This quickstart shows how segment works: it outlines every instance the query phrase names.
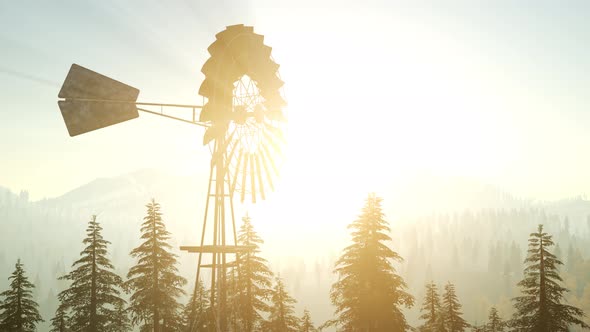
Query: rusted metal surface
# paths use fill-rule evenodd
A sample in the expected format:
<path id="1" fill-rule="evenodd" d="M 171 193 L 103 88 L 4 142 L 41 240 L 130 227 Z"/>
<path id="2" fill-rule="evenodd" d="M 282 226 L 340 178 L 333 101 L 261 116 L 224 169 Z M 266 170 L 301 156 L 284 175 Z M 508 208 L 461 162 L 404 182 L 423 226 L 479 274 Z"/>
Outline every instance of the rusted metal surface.
<path id="1" fill-rule="evenodd" d="M 246 252 L 257 248 L 254 246 L 226 245 L 227 246 L 219 245 L 204 245 L 202 246 L 181 246 L 180 249 L 186 251 L 194 253 L 231 253 Z"/>
<path id="2" fill-rule="evenodd" d="M 91 99 L 125 101 L 136 101 L 139 94 L 139 90 L 133 87 L 93 71 L 73 63 L 58 95 L 59 98 Z"/>
<path id="3" fill-rule="evenodd" d="M 57 101 L 70 136 L 75 136 L 112 125 L 136 118 L 138 117 L 138 111 L 134 104 L 129 104 L 113 103 L 106 101 L 96 101 L 92 102 L 88 101 L 70 100 L 67 99 L 62 101 Z"/>
<path id="4" fill-rule="evenodd" d="M 73 63 L 57 97 L 66 99 L 57 101 L 70 136 L 75 136 L 136 118 L 139 116 L 135 103 L 139 94 L 139 90 L 130 86 L 80 66 Z"/>
<path id="5" fill-rule="evenodd" d="M 236 261 L 230 261 L 232 262 L 227 262 L 225 263 L 225 267 L 229 268 L 232 267 L 236 267 L 238 266 Z M 211 264 L 203 264 L 199 266 L 202 268 L 211 268 L 214 266 Z"/>

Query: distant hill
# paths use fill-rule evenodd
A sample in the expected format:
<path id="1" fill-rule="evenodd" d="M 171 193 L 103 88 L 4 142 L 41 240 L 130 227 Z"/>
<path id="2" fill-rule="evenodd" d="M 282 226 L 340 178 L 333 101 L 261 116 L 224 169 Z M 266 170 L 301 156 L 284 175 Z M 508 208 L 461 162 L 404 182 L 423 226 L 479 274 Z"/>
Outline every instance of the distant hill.
<path id="1" fill-rule="evenodd" d="M 483 319 L 488 304 L 500 300 L 506 308 L 507 298 L 490 296 L 478 282 L 501 279 L 487 271 L 492 267 L 502 266 L 509 257 L 506 253 L 510 248 L 512 257 L 524 257 L 528 233 L 540 222 L 546 222 L 565 252 L 570 244 L 583 248 L 590 247 L 588 243 L 590 228 L 590 201 L 583 196 L 552 202 L 542 202 L 515 197 L 497 187 L 462 178 L 416 177 L 405 181 L 403 185 L 392 185 L 383 195 L 385 213 L 392 226 L 393 246 L 407 261 L 398 267 L 409 280 L 410 289 L 420 302 L 422 282 L 431 277 L 442 282 L 458 273 L 464 286 L 457 285 L 469 319 Z M 66 272 L 82 248 L 81 243 L 89 216 L 96 214 L 104 229 L 104 237 L 111 242 L 110 252 L 119 273 L 124 276 L 132 262 L 127 253 L 139 243 L 139 226 L 145 213 L 145 205 L 152 197 L 161 203 L 165 221 L 173 236 L 174 246 L 197 244 L 204 211 L 206 178 L 171 174 L 155 170 L 142 170 L 111 178 L 99 178 L 57 197 L 30 202 L 27 190 L 15 193 L 0 185 L 0 289 L 6 289 L 8 276 L 17 258 L 21 258 L 31 278 L 37 286 L 36 292 L 46 321 L 50 320 L 56 305 L 55 295 L 66 285 L 58 277 Z M 327 320 L 334 311 L 329 302 L 329 289 L 335 277 L 332 272 L 335 260 L 348 241 L 346 225 L 354 219 L 354 214 L 331 224 L 318 216 L 317 209 L 327 209 L 320 216 L 328 215 L 344 207 L 330 200 L 309 202 L 322 196 L 315 194 L 313 198 L 301 197 L 283 204 L 292 205 L 285 211 L 278 209 L 268 216 L 271 220 L 254 219 L 254 224 L 265 241 L 262 250 L 275 272 L 280 272 L 302 308 L 307 306 L 318 320 Z M 181 273 L 193 281 L 197 256 L 177 251 L 181 262 Z M 284 223 L 283 216 L 297 210 L 297 217 L 307 218 L 304 225 L 316 225 L 312 229 Z M 472 293 L 478 295 L 477 303 L 471 303 L 467 297 Z M 408 317 L 415 322 L 417 315 L 414 309 Z M 514 291 L 507 285 L 503 292 L 510 295 Z M 471 258 L 464 258 L 462 251 L 468 252 Z M 511 268 L 519 264 L 512 259 Z M 503 261 L 491 258 L 500 255 Z"/>
<path id="2" fill-rule="evenodd" d="M 399 188 L 394 185 L 391 186 L 391 192 L 384 197 L 386 205 L 398 206 L 397 211 L 407 217 L 414 217 L 434 212 L 439 213 L 468 210 L 491 209 L 514 209 L 527 208 L 534 205 L 533 200 L 525 198 L 518 198 L 496 186 L 479 182 L 472 179 L 460 177 L 445 177 L 426 175 L 416 175 L 405 181 Z"/>

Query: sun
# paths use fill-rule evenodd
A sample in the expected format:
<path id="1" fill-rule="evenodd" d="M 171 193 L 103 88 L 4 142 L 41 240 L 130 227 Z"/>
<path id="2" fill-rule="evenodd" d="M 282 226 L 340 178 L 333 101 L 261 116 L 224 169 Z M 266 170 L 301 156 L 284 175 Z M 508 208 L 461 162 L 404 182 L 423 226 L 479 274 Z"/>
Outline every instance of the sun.
<path id="1" fill-rule="evenodd" d="M 281 78 L 285 83 L 283 92 L 288 105 L 284 112 L 287 118 L 285 156 L 273 192 L 267 191 L 264 199 L 253 204 L 247 200 L 241 203 L 243 211 L 249 211 L 255 219 L 257 214 L 268 229 L 283 232 L 286 227 L 296 233 L 325 227 L 344 226 L 354 219 L 368 194 L 374 192 L 386 200 L 413 176 L 422 173 L 430 175 L 488 177 L 502 171 L 502 166 L 513 149 L 507 143 L 512 139 L 502 131 L 504 124 L 492 115 L 501 105 L 489 102 L 494 98 L 485 94 L 486 82 L 477 81 L 472 70 L 483 70 L 462 62 L 460 57 L 469 51 L 432 31 L 422 31 L 412 25 L 402 33 L 390 35 L 396 42 L 384 43 L 369 36 L 368 42 L 374 42 L 370 61 L 357 62 L 366 57 L 363 49 L 350 48 L 348 43 L 333 39 L 333 52 L 340 55 L 325 61 L 318 61 L 315 54 L 303 53 L 299 47 L 275 39 L 276 61 L 281 64 Z M 307 45 L 312 49 L 323 45 Z"/>

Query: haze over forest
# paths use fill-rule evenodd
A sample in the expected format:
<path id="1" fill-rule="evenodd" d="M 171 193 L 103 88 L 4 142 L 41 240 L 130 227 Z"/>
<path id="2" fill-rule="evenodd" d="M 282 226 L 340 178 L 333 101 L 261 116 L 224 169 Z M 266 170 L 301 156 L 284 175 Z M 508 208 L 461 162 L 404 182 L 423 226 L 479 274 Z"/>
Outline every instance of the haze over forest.
<path id="1" fill-rule="evenodd" d="M 513 312 L 511 299 L 519 294 L 515 283 L 521 280 L 528 236 L 542 222 L 557 244 L 556 253 L 566 264 L 561 269 L 565 284 L 571 291 L 567 296 L 569 302 L 590 312 L 590 288 L 588 281 L 590 268 L 590 202 L 582 196 L 554 202 L 538 202 L 515 198 L 495 187 L 461 179 L 430 179 L 432 186 L 425 192 L 423 186 L 404 188 L 405 197 L 414 197 L 414 205 L 405 200 L 405 206 L 421 206 L 416 210 L 404 210 L 394 198 L 400 196 L 395 189 L 383 194 L 386 218 L 391 224 L 392 247 L 406 260 L 396 267 L 419 304 L 424 296 L 424 285 L 431 280 L 442 286 L 448 281 L 455 283 L 466 321 L 472 324 L 485 324 L 490 306 L 495 306 L 503 318 L 508 319 Z M 2 221 L 0 260 L 0 275 L 8 277 L 17 258 L 21 259 L 35 288 L 35 294 L 46 322 L 39 327 L 44 331 L 57 306 L 56 294 L 65 288 L 68 282 L 56 280 L 66 273 L 82 248 L 81 241 L 90 215 L 96 214 L 104 229 L 104 238 L 113 243 L 108 250 L 118 273 L 123 276 L 134 262 L 127 254 L 139 244 L 139 226 L 145 213 L 145 205 L 153 196 L 161 203 L 164 221 L 172 235 L 174 250 L 179 256 L 181 274 L 188 280 L 187 291 L 192 289 L 196 267 L 196 255 L 178 251 L 180 245 L 197 244 L 203 203 L 203 192 L 197 189 L 202 179 L 172 175 L 154 170 L 144 170 L 113 178 L 98 179 L 55 198 L 31 202 L 26 191 L 15 193 L 3 188 L 0 194 L 0 217 Z M 283 278 L 290 293 L 297 301 L 296 310 L 299 316 L 305 307 L 310 310 L 316 326 L 333 317 L 334 309 L 329 300 L 330 287 L 337 278 L 333 271 L 335 261 L 350 240 L 346 226 L 354 219 L 331 221 L 330 228 L 322 227 L 313 210 L 306 210 L 308 220 L 300 225 L 284 223 L 278 214 L 270 218 L 252 208 L 248 213 L 256 230 L 265 242 L 260 255 L 269 260 L 271 269 Z M 412 326 L 420 325 L 418 304 L 406 311 L 407 318 Z M 7 289 L 7 279 L 0 277 L 0 289 Z M 360 212 L 361 200 L 355 208 Z M 404 211 L 401 219 L 396 211 Z M 305 207 L 305 199 L 299 203 Z"/>

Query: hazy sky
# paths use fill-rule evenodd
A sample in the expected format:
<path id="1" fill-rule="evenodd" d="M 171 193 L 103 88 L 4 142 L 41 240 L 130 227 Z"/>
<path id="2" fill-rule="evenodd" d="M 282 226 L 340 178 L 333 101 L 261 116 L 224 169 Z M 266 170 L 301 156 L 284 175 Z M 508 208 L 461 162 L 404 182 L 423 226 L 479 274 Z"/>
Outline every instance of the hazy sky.
<path id="1" fill-rule="evenodd" d="M 0 1 L 0 185 L 15 190 L 28 189 L 34 199 L 59 195 L 94 178 L 113 176 L 143 168 L 159 168 L 181 173 L 203 173 L 208 168 L 209 150 L 201 145 L 202 129 L 146 115 L 132 121 L 70 139 L 57 106 L 57 94 L 71 63 L 79 64 L 141 89 L 140 100 L 185 103 L 202 103 L 197 91 L 204 76 L 199 71 L 208 56 L 206 48 L 226 25 L 241 23 L 254 26 L 256 32 L 263 35 L 281 69 L 288 103 L 290 148 L 285 181 L 296 196 L 312 190 L 341 196 L 344 187 L 364 196 L 367 191 L 395 185 L 410 175 L 423 173 L 444 176 L 466 176 L 496 185 L 518 195 L 550 200 L 589 192 L 590 184 L 590 112 L 590 25 L 588 21 L 590 1 L 489 1 L 486 6 L 474 1 L 332 1 L 54 1 Z"/>

